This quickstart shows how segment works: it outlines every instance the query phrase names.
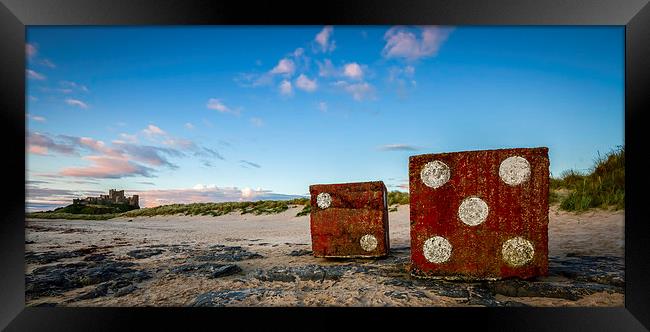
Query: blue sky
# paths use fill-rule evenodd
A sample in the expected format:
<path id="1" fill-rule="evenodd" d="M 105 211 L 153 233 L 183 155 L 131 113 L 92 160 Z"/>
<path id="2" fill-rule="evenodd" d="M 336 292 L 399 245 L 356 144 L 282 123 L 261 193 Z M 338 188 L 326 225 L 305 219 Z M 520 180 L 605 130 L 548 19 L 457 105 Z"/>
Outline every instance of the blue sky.
<path id="1" fill-rule="evenodd" d="M 408 156 L 416 154 L 512 147 L 549 146 L 552 175 L 570 169 L 587 170 L 599 152 L 603 154 L 624 143 L 624 31 L 622 27 L 433 27 L 379 26 L 207 27 L 27 27 L 27 64 L 27 202 L 31 209 L 66 205 L 73 196 L 95 195 L 116 188 L 141 195 L 141 205 L 150 206 L 175 202 L 274 199 L 307 194 L 309 184 L 383 180 L 391 190 L 407 190 Z"/>

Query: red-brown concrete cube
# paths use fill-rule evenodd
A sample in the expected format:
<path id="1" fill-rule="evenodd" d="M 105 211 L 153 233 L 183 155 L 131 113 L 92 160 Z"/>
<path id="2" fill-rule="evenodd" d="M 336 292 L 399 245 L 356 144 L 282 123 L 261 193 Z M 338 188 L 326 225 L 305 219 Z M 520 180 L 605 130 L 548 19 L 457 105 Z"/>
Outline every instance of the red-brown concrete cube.
<path id="1" fill-rule="evenodd" d="M 388 255 L 389 245 L 387 199 L 387 191 L 383 181 L 374 182 L 310 185 L 311 203 L 311 225 L 312 249 L 314 257 L 341 257 L 345 258 L 362 257 L 382 257 Z"/>
<path id="2" fill-rule="evenodd" d="M 527 278 L 547 274 L 548 261 L 548 209 L 549 163 L 547 148 L 518 148 L 506 149 L 419 155 L 409 157 L 409 177 L 411 232 L 411 273 L 416 276 L 456 279 L 497 279 L 509 277 Z"/>

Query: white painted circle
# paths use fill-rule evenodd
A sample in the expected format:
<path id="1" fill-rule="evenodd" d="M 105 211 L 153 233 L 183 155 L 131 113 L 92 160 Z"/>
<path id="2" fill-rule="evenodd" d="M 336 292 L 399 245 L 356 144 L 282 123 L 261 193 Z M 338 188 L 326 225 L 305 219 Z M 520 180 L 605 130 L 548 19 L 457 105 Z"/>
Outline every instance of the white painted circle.
<path id="1" fill-rule="evenodd" d="M 452 251 L 452 247 L 449 241 L 443 237 L 439 236 L 435 236 L 426 240 L 423 246 L 423 252 L 426 259 L 430 262 L 438 264 L 448 261 L 451 255 Z"/>
<path id="2" fill-rule="evenodd" d="M 502 256 L 504 261 L 509 265 L 514 267 L 518 267 L 526 264 L 531 261 L 534 255 L 534 249 L 533 244 L 529 241 L 521 237 L 514 237 L 504 242 L 502 246 Z"/>
<path id="3" fill-rule="evenodd" d="M 360 244 L 362 249 L 368 252 L 375 250 L 378 244 L 378 242 L 375 236 L 368 234 L 367 234 L 360 238 Z"/>
<path id="4" fill-rule="evenodd" d="M 446 183 L 450 178 L 450 170 L 448 166 L 444 163 L 440 161 L 436 160 L 424 165 L 421 171 L 421 179 L 423 183 L 427 186 L 435 189 L 440 187 Z"/>
<path id="5" fill-rule="evenodd" d="M 525 158 L 518 156 L 511 156 L 502 161 L 499 168 L 499 175 L 502 180 L 507 184 L 513 186 L 518 185 L 526 181 L 530 178 L 531 171 L 529 162 Z"/>
<path id="6" fill-rule="evenodd" d="M 321 193 L 317 195 L 317 204 L 319 208 L 324 209 L 328 208 L 331 204 L 331 198 L 330 194 L 326 193 Z"/>
<path id="7" fill-rule="evenodd" d="M 468 197 L 462 201 L 458 209 L 458 216 L 462 222 L 470 226 L 475 226 L 480 224 L 484 222 L 488 216 L 489 210 L 487 203 L 478 197 Z"/>

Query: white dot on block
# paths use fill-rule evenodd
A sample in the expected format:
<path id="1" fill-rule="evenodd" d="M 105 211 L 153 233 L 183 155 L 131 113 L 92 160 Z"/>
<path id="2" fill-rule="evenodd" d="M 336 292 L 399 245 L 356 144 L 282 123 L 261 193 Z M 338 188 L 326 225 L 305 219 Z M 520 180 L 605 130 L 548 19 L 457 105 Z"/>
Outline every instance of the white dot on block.
<path id="1" fill-rule="evenodd" d="M 425 185 L 434 189 L 440 187 L 446 183 L 450 178 L 450 170 L 448 166 L 444 163 L 440 161 L 436 160 L 424 165 L 421 171 L 421 179 Z"/>
<path id="2" fill-rule="evenodd" d="M 502 256 L 504 261 L 509 265 L 514 267 L 518 267 L 526 264 L 531 261 L 534 255 L 534 249 L 533 244 L 529 241 L 521 237 L 514 237 L 504 242 L 502 246 Z"/>
<path id="3" fill-rule="evenodd" d="M 375 250 L 377 246 L 378 242 L 375 236 L 368 234 L 367 234 L 360 238 L 360 244 L 362 249 L 369 252 Z"/>
<path id="4" fill-rule="evenodd" d="M 513 186 L 518 185 L 528 180 L 530 176 L 531 172 L 530 165 L 528 161 L 524 158 L 519 156 L 511 156 L 502 161 L 499 168 L 499 175 L 502 180 L 507 184 Z"/>
<path id="5" fill-rule="evenodd" d="M 329 193 L 321 193 L 317 195 L 317 204 L 319 208 L 324 209 L 328 208 L 331 204 L 331 197 Z"/>
<path id="6" fill-rule="evenodd" d="M 439 264 L 448 261 L 451 255 L 452 247 L 449 241 L 443 237 L 439 236 L 435 236 L 426 240 L 423 246 L 423 252 L 426 259 L 430 262 Z"/>
<path id="7" fill-rule="evenodd" d="M 471 226 L 475 226 L 480 224 L 484 222 L 488 216 L 489 210 L 487 203 L 478 197 L 468 197 L 462 201 L 458 209 L 458 215 L 461 221 L 466 224 Z"/>

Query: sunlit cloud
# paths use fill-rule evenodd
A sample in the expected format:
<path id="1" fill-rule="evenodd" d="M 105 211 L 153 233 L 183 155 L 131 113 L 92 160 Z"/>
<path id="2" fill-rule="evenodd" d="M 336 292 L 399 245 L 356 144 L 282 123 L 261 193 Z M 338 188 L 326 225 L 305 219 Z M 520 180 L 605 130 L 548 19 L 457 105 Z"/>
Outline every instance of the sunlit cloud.
<path id="1" fill-rule="evenodd" d="M 167 135 L 167 133 L 157 126 L 152 124 L 149 124 L 146 128 L 141 131 L 146 135 L 150 137 L 159 136 L 163 136 Z"/>
<path id="2" fill-rule="evenodd" d="M 287 80 L 283 80 L 280 84 L 279 87 L 280 93 L 281 95 L 290 96 L 293 94 L 293 90 L 291 82 Z"/>
<path id="3" fill-rule="evenodd" d="M 386 43 L 382 51 L 382 55 L 386 58 L 403 58 L 410 61 L 416 60 L 422 58 L 436 55 L 440 47 L 446 40 L 452 29 L 446 27 L 430 26 L 423 27 L 419 29 L 420 33 L 419 37 L 410 29 L 401 26 L 397 26 L 389 29 L 384 36 Z"/>
<path id="4" fill-rule="evenodd" d="M 227 106 L 219 99 L 214 98 L 210 98 L 207 103 L 206 106 L 208 109 L 215 110 L 221 113 L 228 113 L 238 115 L 240 112 Z"/>
<path id="5" fill-rule="evenodd" d="M 323 52 L 331 52 L 335 50 L 336 46 L 336 42 L 330 39 L 333 33 L 333 26 L 325 26 L 316 36 L 314 40 L 317 44 L 317 50 Z"/>
<path id="6" fill-rule="evenodd" d="M 294 62 L 290 59 L 285 58 L 280 60 L 276 66 L 269 72 L 272 74 L 277 75 L 281 75 L 292 76 L 295 71 L 295 66 Z"/>
<path id="7" fill-rule="evenodd" d="M 82 157 L 93 165 L 86 167 L 72 167 L 63 169 L 59 174 L 63 176 L 93 178 L 110 178 L 114 179 L 135 176 L 152 177 L 153 169 L 134 163 L 123 157 L 99 156 L 92 156 Z"/>
<path id="8" fill-rule="evenodd" d="M 317 88 L 317 84 L 315 79 L 311 81 L 308 77 L 303 74 L 301 74 L 296 80 L 296 87 L 300 89 L 308 92 L 312 92 L 316 90 Z"/>
<path id="9" fill-rule="evenodd" d="M 361 67 L 358 63 L 353 62 L 345 65 L 343 74 L 347 77 L 353 79 L 362 79 L 363 75 L 363 71 Z"/>
<path id="10" fill-rule="evenodd" d="M 331 84 L 334 86 L 342 89 L 353 97 L 354 100 L 360 101 L 374 98 L 374 87 L 370 84 L 366 82 L 351 83 L 344 81 L 338 81 Z"/>
<path id="11" fill-rule="evenodd" d="M 153 207 L 162 205 L 216 202 L 248 201 L 267 200 L 287 200 L 302 197 L 298 195 L 291 195 L 274 193 L 272 190 L 265 190 L 261 188 L 253 189 L 247 187 L 242 189 L 235 187 L 220 187 L 214 184 L 197 184 L 190 188 L 185 189 L 151 190 L 133 192 L 139 195 L 141 207 Z"/>

